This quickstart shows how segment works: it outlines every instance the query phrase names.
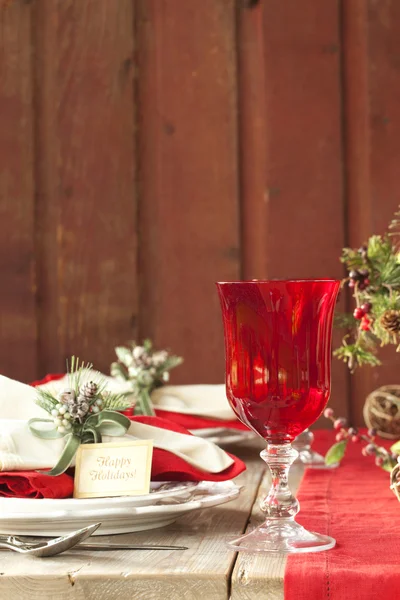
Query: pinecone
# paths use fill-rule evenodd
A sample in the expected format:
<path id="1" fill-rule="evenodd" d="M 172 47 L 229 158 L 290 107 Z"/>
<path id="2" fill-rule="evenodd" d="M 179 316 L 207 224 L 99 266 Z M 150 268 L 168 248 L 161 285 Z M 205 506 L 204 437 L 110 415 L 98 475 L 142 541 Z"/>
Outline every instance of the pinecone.
<path id="1" fill-rule="evenodd" d="M 78 419 L 82 423 L 83 418 L 86 416 L 89 411 L 90 407 L 90 403 L 96 395 L 98 390 L 98 385 L 91 381 L 81 385 L 81 386 L 77 397 L 73 405 L 69 407 L 69 411 L 73 418 Z"/>
<path id="2" fill-rule="evenodd" d="M 388 310 L 382 315 L 381 320 L 381 324 L 384 329 L 392 333 L 396 334 L 400 333 L 400 310 Z"/>
<path id="3" fill-rule="evenodd" d="M 79 390 L 78 398 L 78 402 L 84 402 L 82 401 L 90 402 L 90 400 L 94 398 L 94 397 L 97 393 L 98 389 L 98 385 L 94 382 L 93 381 L 89 381 L 81 386 Z"/>

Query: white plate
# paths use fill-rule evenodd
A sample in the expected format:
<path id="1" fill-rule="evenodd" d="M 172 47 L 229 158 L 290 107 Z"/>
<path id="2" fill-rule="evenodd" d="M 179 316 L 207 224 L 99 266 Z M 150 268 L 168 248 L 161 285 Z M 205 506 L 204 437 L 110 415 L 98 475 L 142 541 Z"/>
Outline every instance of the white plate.
<path id="1" fill-rule="evenodd" d="M 250 430 L 238 430 L 238 429 L 219 427 L 221 428 L 208 428 L 191 430 L 191 433 L 208 440 L 220 446 L 242 443 L 254 439 L 257 435 Z"/>
<path id="2" fill-rule="evenodd" d="M 93 535 L 106 535 L 138 531 L 166 526 L 188 512 L 225 503 L 239 496 L 240 489 L 231 481 L 225 482 L 209 482 L 173 484 L 170 490 L 165 489 L 157 490 L 148 496 L 92 499 L 30 499 L 0 498 L 0 534 L 7 534 L 41 536 L 57 536 L 96 522 L 101 522 L 103 526 Z M 140 505 L 140 499 L 147 503 Z"/>

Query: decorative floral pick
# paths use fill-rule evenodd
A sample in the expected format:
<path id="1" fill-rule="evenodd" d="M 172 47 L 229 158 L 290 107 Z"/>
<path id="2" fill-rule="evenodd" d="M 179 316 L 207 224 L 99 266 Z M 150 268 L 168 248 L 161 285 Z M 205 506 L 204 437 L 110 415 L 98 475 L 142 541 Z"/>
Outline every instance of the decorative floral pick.
<path id="1" fill-rule="evenodd" d="M 366 244 L 357 249 L 344 248 L 341 259 L 348 271 L 348 276 L 343 283 L 347 283 L 352 292 L 356 305 L 352 314 L 345 314 L 337 317 L 337 324 L 348 331 L 343 340 L 342 345 L 333 353 L 340 359 L 346 362 L 352 372 L 359 366 L 366 364 L 376 366 L 381 364 L 377 354 L 379 347 L 393 343 L 400 352 L 400 209 L 389 226 L 389 232 L 384 235 L 372 235 Z"/>
<path id="2" fill-rule="evenodd" d="M 98 381 L 82 382 L 82 377 L 87 370 L 92 368 L 91 364 L 80 363 L 78 358 L 72 357 L 69 371 L 69 386 L 56 395 L 47 390 L 38 389 L 37 404 L 50 414 L 50 419 L 33 418 L 29 420 L 28 425 L 32 434 L 42 439 L 54 439 L 66 437 L 66 444 L 63 452 L 54 468 L 49 471 L 40 471 L 48 475 L 56 476 L 61 474 L 69 468 L 78 448 L 81 443 L 102 443 L 102 435 L 115 436 L 123 436 L 129 428 L 131 422 L 128 418 L 116 411 L 124 410 L 130 406 L 124 394 L 113 394 L 106 390 L 107 383 L 106 379 L 99 376 Z"/>
<path id="3" fill-rule="evenodd" d="M 155 412 L 151 400 L 150 395 L 153 390 L 169 381 L 169 371 L 182 363 L 183 358 L 169 354 L 167 350 L 154 351 L 151 340 L 146 339 L 141 346 L 132 341 L 130 346 L 120 346 L 115 348 L 118 361 L 111 364 L 111 375 L 117 379 L 130 382 L 134 394 L 137 400 L 135 408 L 135 414 L 140 414 L 154 416 Z"/>

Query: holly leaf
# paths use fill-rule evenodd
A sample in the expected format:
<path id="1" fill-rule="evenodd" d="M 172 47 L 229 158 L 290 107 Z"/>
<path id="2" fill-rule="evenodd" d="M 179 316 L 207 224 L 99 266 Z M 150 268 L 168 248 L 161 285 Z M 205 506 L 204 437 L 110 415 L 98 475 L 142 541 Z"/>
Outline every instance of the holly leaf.
<path id="1" fill-rule="evenodd" d="M 346 449 L 348 441 L 344 440 L 337 443 L 332 446 L 328 451 L 325 457 L 325 461 L 326 465 L 330 465 L 338 463 L 341 461 L 345 454 Z"/>

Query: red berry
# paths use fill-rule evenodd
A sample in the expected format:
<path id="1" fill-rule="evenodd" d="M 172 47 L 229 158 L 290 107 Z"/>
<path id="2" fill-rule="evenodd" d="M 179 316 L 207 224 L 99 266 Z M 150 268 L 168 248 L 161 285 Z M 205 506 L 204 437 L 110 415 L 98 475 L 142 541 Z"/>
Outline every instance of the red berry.
<path id="1" fill-rule="evenodd" d="M 365 447 L 363 448 L 362 448 L 361 452 L 363 456 L 368 456 L 368 454 Z"/>
<path id="2" fill-rule="evenodd" d="M 371 321 L 366 317 L 363 317 L 360 326 L 363 331 L 369 331 L 370 329 L 370 325 Z"/>
<path id="3" fill-rule="evenodd" d="M 358 307 L 354 309 L 353 316 L 357 319 L 359 320 L 363 318 L 365 313 L 364 312 L 361 307 Z"/>
<path id="4" fill-rule="evenodd" d="M 331 408 L 326 408 L 324 412 L 324 417 L 330 419 L 328 418 L 332 418 L 334 414 L 334 410 Z"/>
<path id="5" fill-rule="evenodd" d="M 375 445 L 373 444 L 369 444 L 365 447 L 365 451 L 367 455 L 371 455 L 375 454 Z"/>
<path id="6" fill-rule="evenodd" d="M 334 424 L 334 428 L 335 430 L 339 430 L 346 426 L 346 420 L 343 418 L 339 418 L 335 420 Z"/>
<path id="7" fill-rule="evenodd" d="M 361 439 L 359 435 L 352 435 L 351 440 L 351 441 L 355 443 L 360 442 Z"/>
<path id="8" fill-rule="evenodd" d="M 354 280 L 350 280 L 348 283 L 348 286 L 351 288 L 355 287 L 355 282 Z"/>
<path id="9" fill-rule="evenodd" d="M 368 436 L 373 437 L 375 437 L 377 434 L 377 430 L 374 428 L 369 428 L 367 434 L 368 432 Z"/>
<path id="10" fill-rule="evenodd" d="M 346 437 L 344 433 L 345 432 L 339 432 L 336 436 L 336 438 L 335 438 L 337 442 L 339 442 L 343 441 Z"/>
<path id="11" fill-rule="evenodd" d="M 383 458 L 379 456 L 380 457 L 376 457 L 375 462 L 376 465 L 380 467 L 383 466 L 384 460 Z"/>
<path id="12" fill-rule="evenodd" d="M 351 435 L 357 435 L 358 431 L 356 428 L 352 427 L 348 429 L 348 433 Z"/>
<path id="13" fill-rule="evenodd" d="M 362 304 L 360 308 L 362 309 L 365 314 L 369 313 L 371 311 L 372 305 L 370 302 L 366 302 Z"/>
<path id="14" fill-rule="evenodd" d="M 367 278 L 366 278 L 363 283 L 364 285 L 364 287 L 368 287 L 370 284 L 370 280 Z"/>

